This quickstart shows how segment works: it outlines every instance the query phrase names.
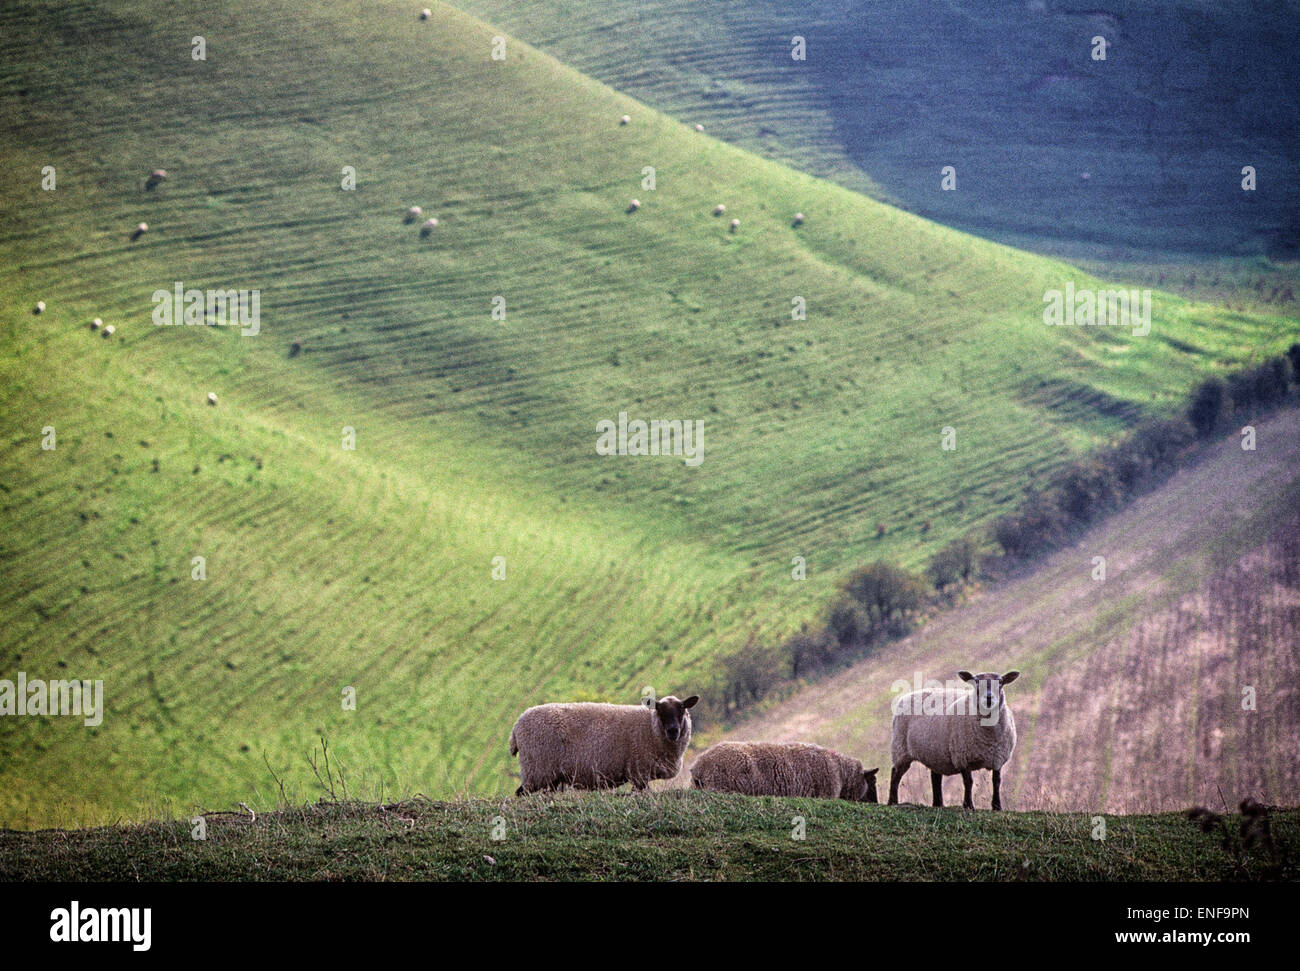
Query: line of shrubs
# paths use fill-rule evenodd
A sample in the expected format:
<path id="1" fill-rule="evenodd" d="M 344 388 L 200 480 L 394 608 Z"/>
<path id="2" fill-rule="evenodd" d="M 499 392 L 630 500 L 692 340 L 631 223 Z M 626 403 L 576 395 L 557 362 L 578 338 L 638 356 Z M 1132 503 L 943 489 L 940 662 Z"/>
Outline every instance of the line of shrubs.
<path id="1" fill-rule="evenodd" d="M 1295 343 L 1286 354 L 1226 377 L 1205 380 L 1192 393 L 1183 418 L 1149 420 L 1136 427 L 1120 441 L 1058 470 L 1045 488 L 1029 494 L 1016 510 L 994 521 L 987 540 L 981 533 L 955 540 L 931 556 L 924 574 L 913 573 L 881 560 L 856 569 L 841 585 L 820 626 L 803 628 L 779 645 L 762 645 L 753 640 L 738 652 L 719 658 L 714 677 L 693 714 L 697 723 L 724 720 L 779 691 L 793 689 L 799 681 L 861 659 L 883 642 L 907 635 L 927 611 L 951 602 L 955 594 L 980 577 L 997 576 L 999 556 L 980 558 L 990 539 L 1001 549 L 1003 559 L 1024 560 L 1049 551 L 1143 491 L 1149 490 L 1172 475 L 1189 444 L 1220 434 L 1231 422 L 1282 402 L 1300 377 L 1300 343 Z"/>
<path id="2" fill-rule="evenodd" d="M 1183 418 L 1150 420 L 1139 425 L 1118 443 L 1070 463 L 1055 473 L 1047 486 L 1028 495 L 1016 510 L 995 520 L 992 529 L 993 538 L 1006 557 L 1021 561 L 1054 549 L 1136 495 L 1163 482 L 1176 471 L 1185 449 L 1195 441 L 1210 439 L 1223 432 L 1233 420 L 1245 420 L 1285 400 L 1300 373 L 1300 342 L 1286 353 L 1223 378 L 1208 378 L 1193 390 Z"/>

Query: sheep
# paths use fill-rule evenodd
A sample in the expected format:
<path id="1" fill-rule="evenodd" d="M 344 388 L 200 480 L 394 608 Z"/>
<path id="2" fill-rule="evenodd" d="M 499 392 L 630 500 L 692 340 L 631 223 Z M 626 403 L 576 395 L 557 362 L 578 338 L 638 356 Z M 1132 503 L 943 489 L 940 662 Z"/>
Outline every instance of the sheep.
<path id="1" fill-rule="evenodd" d="M 142 222 L 138 224 L 131 238 L 133 241 L 138 239 L 148 231 L 148 227 L 147 223 Z"/>
<path id="2" fill-rule="evenodd" d="M 411 206 L 406 211 L 404 222 L 408 224 L 413 222 L 422 215 L 422 210 L 420 206 Z"/>
<path id="3" fill-rule="evenodd" d="M 626 126 L 626 125 L 630 124 L 631 119 L 629 115 L 625 114 L 620 118 L 620 125 Z"/>
<path id="4" fill-rule="evenodd" d="M 719 204 L 714 207 L 713 214 L 716 217 L 724 215 L 726 212 L 726 206 L 723 204 Z"/>
<path id="5" fill-rule="evenodd" d="M 618 705 L 598 703 L 558 703 L 531 707 L 521 714 L 511 730 L 509 752 L 520 759 L 521 781 L 515 796 L 570 785 L 578 789 L 615 788 L 629 781 L 636 790 L 644 790 L 652 779 L 671 779 L 678 774 L 693 731 L 688 710 L 700 700 L 693 695 L 683 700 L 671 695 L 657 700 L 648 696 L 641 705 Z"/>
<path id="6" fill-rule="evenodd" d="M 694 128 L 696 132 L 703 132 L 705 127 L 701 124 L 695 124 Z"/>
<path id="7" fill-rule="evenodd" d="M 740 222 L 738 218 L 733 218 L 730 223 L 730 230 L 733 234 L 737 231 L 740 225 Z"/>
<path id="8" fill-rule="evenodd" d="M 159 169 L 155 169 L 151 173 L 146 182 L 145 189 L 151 191 L 156 188 L 158 184 L 167 179 L 167 174 L 165 170 Z"/>
<path id="9" fill-rule="evenodd" d="M 797 212 L 793 218 L 793 225 L 796 227 L 801 226 L 805 219 L 805 215 L 801 212 Z"/>
<path id="10" fill-rule="evenodd" d="M 1015 721 L 1002 689 L 1020 675 L 1014 669 L 1006 674 L 957 672 L 962 680 L 973 684 L 975 690 L 927 688 L 896 698 L 892 723 L 890 805 L 897 804 L 900 781 L 913 761 L 919 761 L 931 770 L 933 806 L 942 807 L 942 776 L 961 773 L 964 785 L 963 808 L 974 809 L 971 795 L 973 770 L 992 770 L 992 810 L 1000 810 L 1000 776 L 1016 745 Z"/>
<path id="11" fill-rule="evenodd" d="M 209 392 L 207 395 L 207 401 L 210 406 L 217 406 L 217 397 L 214 392 Z"/>
<path id="12" fill-rule="evenodd" d="M 717 743 L 705 751 L 691 767 L 693 786 L 702 790 L 758 795 L 822 798 L 877 803 L 876 778 L 878 767 L 865 771 L 860 761 L 819 745 L 804 743 L 730 742 Z"/>
<path id="13" fill-rule="evenodd" d="M 428 218 L 422 225 L 420 233 L 421 237 L 428 237 L 438 225 L 438 220 L 435 218 Z"/>
<path id="14" fill-rule="evenodd" d="M 102 324 L 102 319 L 97 317 L 92 320 L 90 324 L 90 329 L 97 330 L 101 328 Z"/>
<path id="15" fill-rule="evenodd" d="M 46 308 L 46 305 L 44 301 L 38 301 L 34 309 L 34 314 L 38 315 L 44 312 Z"/>
<path id="16" fill-rule="evenodd" d="M 109 325 L 104 328 L 102 332 L 102 336 L 106 339 L 111 337 L 115 332 L 115 325 Z"/>
<path id="17" fill-rule="evenodd" d="M 420 18 L 423 22 L 432 18 L 432 13 L 429 8 L 425 8 L 421 10 Z"/>
<path id="18" fill-rule="evenodd" d="M 631 200 L 627 211 L 630 213 L 635 212 L 642 206 L 639 200 L 635 198 Z"/>

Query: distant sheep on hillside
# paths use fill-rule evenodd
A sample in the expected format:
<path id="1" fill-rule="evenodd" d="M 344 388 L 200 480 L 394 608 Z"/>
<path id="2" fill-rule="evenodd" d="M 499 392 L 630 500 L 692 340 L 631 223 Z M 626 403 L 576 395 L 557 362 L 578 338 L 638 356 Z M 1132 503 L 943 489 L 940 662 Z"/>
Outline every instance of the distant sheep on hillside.
<path id="1" fill-rule="evenodd" d="M 625 114 L 621 117 L 620 121 L 620 125 L 629 125 L 631 120 L 630 116 Z"/>
<path id="2" fill-rule="evenodd" d="M 631 201 L 628 208 L 628 212 L 636 212 L 642 206 L 639 200 L 634 198 Z"/>
<path id="3" fill-rule="evenodd" d="M 154 169 L 151 173 L 146 182 L 145 186 L 146 190 L 152 190 L 156 188 L 158 184 L 167 179 L 167 171 L 160 169 Z"/>
<path id="4" fill-rule="evenodd" d="M 718 217 L 724 215 L 726 212 L 726 206 L 723 204 L 719 204 L 714 207 L 713 212 L 713 216 Z"/>
<path id="5" fill-rule="evenodd" d="M 738 218 L 733 218 L 730 223 L 730 230 L 733 234 L 737 231 L 740 225 L 740 222 Z"/>
<path id="6" fill-rule="evenodd" d="M 148 224 L 141 221 L 136 228 L 131 238 L 133 241 L 138 239 L 148 231 Z"/>
<path id="7" fill-rule="evenodd" d="M 34 309 L 34 314 L 39 314 L 43 313 L 46 308 L 44 301 L 38 301 Z"/>
<path id="8" fill-rule="evenodd" d="M 422 214 L 422 210 L 420 206 L 411 206 L 406 211 L 405 218 L 405 222 L 409 224 L 419 218 Z"/>
<path id="9" fill-rule="evenodd" d="M 420 233 L 421 237 L 428 237 L 438 225 L 438 220 L 435 218 L 428 218 L 422 225 Z"/>
<path id="10" fill-rule="evenodd" d="M 102 319 L 97 317 L 92 320 L 90 324 L 90 329 L 97 330 L 101 328 L 102 324 Z"/>
<path id="11" fill-rule="evenodd" d="M 515 795 L 568 786 L 580 789 L 616 788 L 629 781 L 636 790 L 646 789 L 650 780 L 672 778 L 679 774 L 692 731 L 689 709 L 699 701 L 697 695 L 682 700 L 670 695 L 658 700 L 648 696 L 640 706 L 591 703 L 545 704 L 529 708 L 518 717 L 510 735 L 509 752 L 520 759 L 521 783 Z"/>
<path id="12" fill-rule="evenodd" d="M 432 13 L 429 8 L 423 8 L 420 14 L 420 18 L 423 22 L 432 18 Z"/>
<path id="13" fill-rule="evenodd" d="M 696 124 L 694 127 L 695 131 L 700 132 L 704 132 L 704 126 L 701 124 Z"/>
<path id="14" fill-rule="evenodd" d="M 793 225 L 797 227 L 801 225 L 804 221 L 805 217 L 802 212 L 797 212 L 794 216 L 793 221 Z"/>
<path id="15" fill-rule="evenodd" d="M 218 402 L 217 397 L 214 392 L 209 392 L 207 395 L 207 403 L 212 406 L 216 406 Z"/>
<path id="16" fill-rule="evenodd" d="M 115 325 L 109 325 L 104 328 L 102 332 L 102 336 L 106 339 L 112 336 L 115 332 Z"/>

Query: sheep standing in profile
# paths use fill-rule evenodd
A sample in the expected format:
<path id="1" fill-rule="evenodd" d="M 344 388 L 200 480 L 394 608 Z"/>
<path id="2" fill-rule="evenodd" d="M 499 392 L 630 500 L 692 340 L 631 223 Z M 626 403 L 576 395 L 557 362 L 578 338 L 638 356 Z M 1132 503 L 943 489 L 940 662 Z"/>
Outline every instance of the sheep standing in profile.
<path id="1" fill-rule="evenodd" d="M 145 186 L 146 190 L 151 191 L 155 189 L 161 182 L 167 180 L 167 171 L 160 169 L 154 169 L 146 181 Z"/>
<path id="2" fill-rule="evenodd" d="M 438 220 L 435 218 L 428 218 L 422 225 L 420 233 L 422 238 L 429 236 L 438 225 Z"/>
<path id="3" fill-rule="evenodd" d="M 644 790 L 652 779 L 671 779 L 679 773 L 692 730 L 689 709 L 699 701 L 696 695 L 683 700 L 670 695 L 656 701 L 650 696 L 640 705 L 618 705 L 595 703 L 559 703 L 530 707 L 518 717 L 510 736 L 509 751 L 520 759 L 521 783 L 515 795 L 570 785 L 579 789 L 615 788 L 629 781 L 635 789 Z"/>
<path id="4" fill-rule="evenodd" d="M 422 215 L 422 210 L 420 206 L 411 206 L 406 211 L 404 222 L 408 224 L 413 222 Z"/>
<path id="5" fill-rule="evenodd" d="M 835 799 L 877 803 L 876 777 L 878 769 L 865 770 L 859 760 L 814 744 L 802 743 L 732 742 L 719 742 L 708 749 L 696 760 L 691 770 L 693 786 L 703 790 L 744 794 Z"/>
<path id="6" fill-rule="evenodd" d="M 1003 687 L 1017 679 L 1018 670 L 1006 674 L 958 672 L 958 677 L 972 684 L 975 690 L 929 688 L 907 694 L 895 700 L 892 727 L 891 756 L 892 765 L 889 804 L 897 804 L 900 781 L 913 761 L 921 762 L 931 770 L 933 806 L 942 807 L 942 777 L 961 773 L 964 785 L 964 808 L 972 809 L 972 772 L 984 769 L 991 770 L 993 791 L 991 809 L 1000 810 L 1000 776 L 1017 743 L 1014 717 L 1005 700 Z"/>
<path id="7" fill-rule="evenodd" d="M 132 241 L 138 240 L 141 237 L 148 231 L 148 227 L 147 223 L 143 222 L 139 223 L 131 237 Z"/>

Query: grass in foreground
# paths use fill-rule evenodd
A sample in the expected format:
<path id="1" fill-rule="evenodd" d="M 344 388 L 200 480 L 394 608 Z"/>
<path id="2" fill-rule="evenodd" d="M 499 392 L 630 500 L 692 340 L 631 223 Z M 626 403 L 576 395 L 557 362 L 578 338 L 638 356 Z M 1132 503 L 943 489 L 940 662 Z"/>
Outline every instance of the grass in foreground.
<path id="1" fill-rule="evenodd" d="M 760 798 L 671 790 L 647 794 L 605 793 L 441 802 L 417 798 L 394 804 L 324 803 L 256 817 L 209 816 L 205 841 L 194 840 L 188 820 L 85 830 L 0 833 L 0 880 L 78 881 L 407 880 L 492 881 L 572 880 L 885 881 L 1211 881 L 1259 879 L 1266 861 L 1246 857 L 1244 871 L 1215 838 L 1202 833 L 1180 813 L 1105 817 L 1106 839 L 1093 839 L 1097 818 L 1083 813 L 1016 813 L 867 805 L 821 800 Z M 1300 838 L 1300 810 L 1287 809 L 1272 815 L 1275 838 L 1294 847 Z M 804 839 L 794 839 L 799 818 L 804 819 Z"/>

